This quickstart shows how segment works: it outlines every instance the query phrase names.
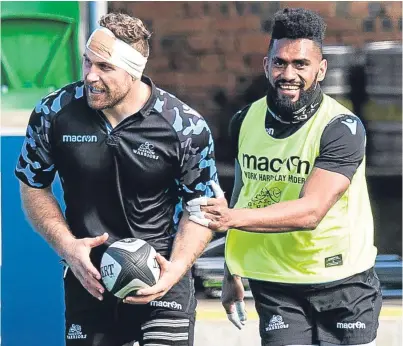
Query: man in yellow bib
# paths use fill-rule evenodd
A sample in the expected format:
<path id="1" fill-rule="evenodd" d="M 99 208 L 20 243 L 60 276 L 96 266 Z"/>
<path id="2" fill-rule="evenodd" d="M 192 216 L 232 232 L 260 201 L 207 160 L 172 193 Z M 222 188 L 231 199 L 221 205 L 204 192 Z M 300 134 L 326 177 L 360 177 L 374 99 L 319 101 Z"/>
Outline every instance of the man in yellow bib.
<path id="1" fill-rule="evenodd" d="M 192 220 L 219 232 L 227 231 L 225 256 L 226 262 L 222 301 L 230 319 L 240 328 L 244 322 L 242 316 L 243 287 L 239 277 L 248 278 L 260 320 L 260 333 L 263 346 L 315 345 L 326 346 L 349 345 L 375 345 L 379 317 L 382 301 L 379 281 L 373 269 L 377 251 L 374 242 L 373 220 L 365 178 L 365 130 L 359 119 L 346 108 L 322 92 L 319 84 L 325 77 L 328 62 L 321 56 L 326 24 L 316 13 L 302 9 L 285 9 L 276 13 L 268 53 L 264 60 L 264 70 L 269 83 L 267 96 L 245 107 L 234 116 L 230 125 L 230 133 L 236 152 L 236 169 L 234 189 L 230 209 L 217 186 L 216 198 L 199 198 L 187 203 Z M 236 306 L 241 314 L 239 321 Z"/>

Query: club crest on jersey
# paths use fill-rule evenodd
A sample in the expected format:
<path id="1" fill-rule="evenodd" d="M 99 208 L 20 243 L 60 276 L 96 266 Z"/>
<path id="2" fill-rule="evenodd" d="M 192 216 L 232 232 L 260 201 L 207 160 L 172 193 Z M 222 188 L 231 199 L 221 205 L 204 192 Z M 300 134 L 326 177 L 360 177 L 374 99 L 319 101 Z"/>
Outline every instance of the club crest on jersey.
<path id="1" fill-rule="evenodd" d="M 136 149 L 133 149 L 133 153 L 137 155 L 143 156 L 149 158 L 156 160 L 158 160 L 159 156 L 155 154 L 154 149 L 154 145 L 148 142 L 146 142 L 142 144 Z"/>

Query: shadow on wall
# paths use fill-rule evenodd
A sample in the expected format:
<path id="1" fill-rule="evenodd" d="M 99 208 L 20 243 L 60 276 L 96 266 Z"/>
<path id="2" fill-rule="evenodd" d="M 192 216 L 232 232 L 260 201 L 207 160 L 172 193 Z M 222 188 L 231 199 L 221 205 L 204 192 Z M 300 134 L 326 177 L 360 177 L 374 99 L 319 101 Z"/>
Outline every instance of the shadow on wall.
<path id="1" fill-rule="evenodd" d="M 216 157 L 218 162 L 227 162 L 232 163 L 234 156 L 233 148 L 228 145 L 229 141 L 228 131 L 228 127 L 231 119 L 235 113 L 243 108 L 247 105 L 265 96 L 267 89 L 267 78 L 263 75 L 250 78 L 241 77 L 238 84 L 239 85 L 235 98 L 229 98 L 226 93 L 222 90 L 217 91 L 213 96 L 213 100 L 217 107 L 217 116 L 212 117 L 218 129 L 220 135 L 215 139 L 216 145 Z"/>

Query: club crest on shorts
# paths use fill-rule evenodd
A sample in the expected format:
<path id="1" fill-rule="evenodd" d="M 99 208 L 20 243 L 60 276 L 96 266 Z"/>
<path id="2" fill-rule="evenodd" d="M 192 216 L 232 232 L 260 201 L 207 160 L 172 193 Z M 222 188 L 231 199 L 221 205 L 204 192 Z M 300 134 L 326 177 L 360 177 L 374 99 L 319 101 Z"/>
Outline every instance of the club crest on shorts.
<path id="1" fill-rule="evenodd" d="M 269 322 L 265 328 L 266 331 L 268 332 L 274 330 L 284 329 L 288 329 L 289 328 L 289 324 L 284 323 L 283 318 L 281 315 L 273 315 Z"/>
<path id="2" fill-rule="evenodd" d="M 76 324 L 72 324 L 69 329 L 67 336 L 67 339 L 85 339 L 87 338 L 87 334 L 83 334 L 81 325 Z"/>

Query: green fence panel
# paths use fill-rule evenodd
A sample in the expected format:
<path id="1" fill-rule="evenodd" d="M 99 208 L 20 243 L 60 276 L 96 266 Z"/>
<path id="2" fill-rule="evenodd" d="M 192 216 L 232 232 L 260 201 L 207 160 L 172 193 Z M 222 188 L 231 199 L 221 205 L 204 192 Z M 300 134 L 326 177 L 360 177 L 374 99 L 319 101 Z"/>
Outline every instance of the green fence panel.
<path id="1" fill-rule="evenodd" d="M 78 1 L 6 1 L 1 3 L 2 42 L 1 49 L 1 76 L 2 108 L 32 108 L 31 104 L 51 91 L 57 89 L 66 84 L 79 79 L 81 72 L 81 61 L 79 45 L 80 7 Z"/>

